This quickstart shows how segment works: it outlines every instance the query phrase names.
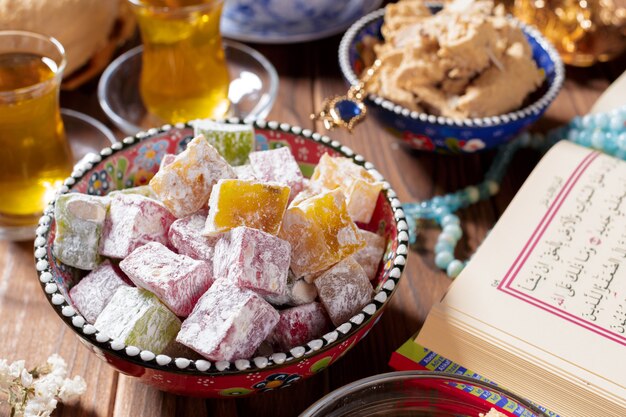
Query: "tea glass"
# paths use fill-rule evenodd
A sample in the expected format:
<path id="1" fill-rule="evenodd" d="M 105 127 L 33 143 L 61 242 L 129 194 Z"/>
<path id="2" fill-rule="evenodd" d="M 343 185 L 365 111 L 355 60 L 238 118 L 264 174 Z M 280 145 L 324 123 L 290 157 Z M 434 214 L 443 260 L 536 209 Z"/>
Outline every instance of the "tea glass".
<path id="1" fill-rule="evenodd" d="M 128 0 L 137 18 L 143 42 L 142 69 L 140 79 L 140 92 L 146 108 L 162 122 L 172 123 L 207 117 L 218 118 L 225 116 L 229 109 L 228 91 L 229 85 L 229 76 L 223 49 L 219 25 L 224 0 Z"/>
<path id="2" fill-rule="evenodd" d="M 63 71 L 66 64 L 65 52 L 61 44 L 53 38 L 25 31 L 0 31 L 0 239 L 17 240 L 26 240 L 33 237 L 36 224 L 47 203 L 54 197 L 56 190 L 71 172 L 73 163 L 72 155 L 65 133 L 59 106 L 59 89 Z"/>

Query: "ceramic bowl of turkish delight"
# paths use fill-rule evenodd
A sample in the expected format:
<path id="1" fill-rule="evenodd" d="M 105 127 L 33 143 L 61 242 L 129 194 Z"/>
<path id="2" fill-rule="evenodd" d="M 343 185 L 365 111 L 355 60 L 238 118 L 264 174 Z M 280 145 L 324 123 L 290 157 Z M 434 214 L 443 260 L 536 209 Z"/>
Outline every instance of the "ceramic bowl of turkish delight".
<path id="1" fill-rule="evenodd" d="M 406 220 L 396 193 L 369 162 L 332 139 L 302 128 L 261 120 L 251 125 L 232 119 L 222 122 L 204 120 L 152 129 L 129 137 L 78 165 L 40 221 L 35 242 L 36 266 L 44 292 L 53 309 L 93 352 L 118 370 L 155 387 L 178 394 L 210 397 L 248 395 L 287 386 L 317 373 L 331 365 L 363 338 L 378 320 L 396 289 L 406 261 L 408 240 Z"/>
<path id="2" fill-rule="evenodd" d="M 470 1 L 460 0 L 445 3 L 445 7 L 429 5 L 421 0 L 401 0 L 363 17 L 346 32 L 339 46 L 339 63 L 345 79 L 352 85 L 358 84 L 360 76 L 378 60 L 380 65 L 366 86 L 367 94 L 366 105 L 390 133 L 414 149 L 447 153 L 469 153 L 491 148 L 510 141 L 542 115 L 561 89 L 564 77 L 563 63 L 553 46 L 534 28 L 506 15 L 502 6 L 495 7 L 491 0 Z"/>

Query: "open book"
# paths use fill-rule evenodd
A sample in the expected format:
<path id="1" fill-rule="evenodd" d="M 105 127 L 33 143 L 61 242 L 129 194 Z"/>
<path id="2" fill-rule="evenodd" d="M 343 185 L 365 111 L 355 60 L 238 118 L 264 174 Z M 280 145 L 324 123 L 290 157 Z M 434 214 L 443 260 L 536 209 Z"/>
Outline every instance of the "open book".
<path id="1" fill-rule="evenodd" d="M 564 417 L 626 417 L 626 162 L 564 141 L 553 147 L 534 170 L 471 261 L 452 285 L 442 301 L 433 308 L 416 339 L 417 343 L 492 380 Z"/>

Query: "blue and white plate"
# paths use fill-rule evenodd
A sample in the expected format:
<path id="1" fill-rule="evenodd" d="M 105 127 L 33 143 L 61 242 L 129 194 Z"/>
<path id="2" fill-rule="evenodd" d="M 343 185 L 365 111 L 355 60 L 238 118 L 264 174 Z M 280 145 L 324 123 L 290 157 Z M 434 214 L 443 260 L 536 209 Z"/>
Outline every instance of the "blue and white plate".
<path id="1" fill-rule="evenodd" d="M 324 38 L 343 32 L 353 23 L 361 17 L 378 8 L 383 0 L 344 0 L 345 4 L 340 12 L 298 22 L 281 22 L 277 20 L 271 23 L 260 22 L 255 23 L 253 15 L 246 24 L 242 24 L 229 17 L 228 9 L 223 12 L 221 23 L 221 32 L 224 37 L 241 41 L 268 44 L 284 44 L 306 42 Z"/>

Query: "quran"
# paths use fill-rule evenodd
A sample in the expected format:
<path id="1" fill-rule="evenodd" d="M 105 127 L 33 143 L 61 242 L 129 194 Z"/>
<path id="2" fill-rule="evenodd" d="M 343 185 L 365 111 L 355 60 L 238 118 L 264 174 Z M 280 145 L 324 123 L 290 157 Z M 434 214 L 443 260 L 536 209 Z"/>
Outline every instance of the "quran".
<path id="1" fill-rule="evenodd" d="M 563 140 L 553 147 L 540 161 L 491 232 L 441 301 L 433 307 L 415 342 L 563 416 L 569 417 L 626 416 L 626 162 Z"/>

